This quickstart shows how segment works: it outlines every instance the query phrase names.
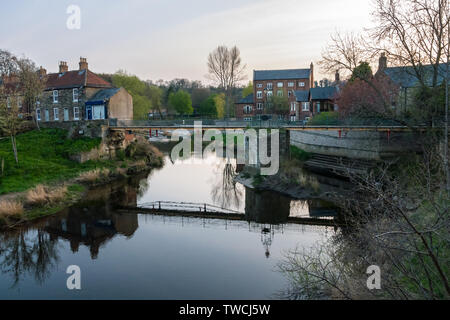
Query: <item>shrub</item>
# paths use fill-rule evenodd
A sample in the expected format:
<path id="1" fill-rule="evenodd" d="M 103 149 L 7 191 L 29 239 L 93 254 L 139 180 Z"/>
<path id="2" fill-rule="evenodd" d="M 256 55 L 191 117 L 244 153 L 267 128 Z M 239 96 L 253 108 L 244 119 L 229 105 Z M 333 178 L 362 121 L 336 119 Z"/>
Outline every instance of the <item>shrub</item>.
<path id="1" fill-rule="evenodd" d="M 20 217 L 23 213 L 24 211 L 23 204 L 20 202 L 12 200 L 3 200 L 1 201 L 0 202 L 0 217 L 4 218 L 11 217 Z"/>
<path id="2" fill-rule="evenodd" d="M 52 189 L 47 188 L 42 185 L 38 185 L 37 187 L 33 189 L 28 191 L 26 198 L 26 202 L 31 205 L 36 206 L 43 206 L 47 204 L 52 204 L 60 201 L 65 198 L 68 191 L 67 187 L 63 186 Z"/>
<path id="3" fill-rule="evenodd" d="M 336 112 L 323 112 L 314 116 L 308 123 L 308 125 L 338 125 L 339 123 L 339 114 Z"/>

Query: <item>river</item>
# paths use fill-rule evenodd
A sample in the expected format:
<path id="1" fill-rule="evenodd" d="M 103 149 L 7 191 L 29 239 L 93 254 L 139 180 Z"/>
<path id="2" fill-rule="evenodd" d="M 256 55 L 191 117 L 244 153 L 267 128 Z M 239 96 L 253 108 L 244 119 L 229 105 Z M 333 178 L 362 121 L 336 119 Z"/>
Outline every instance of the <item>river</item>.
<path id="1" fill-rule="evenodd" d="M 258 193 L 231 180 L 237 166 L 212 154 L 203 160 L 186 160 L 173 163 L 166 157 L 164 167 L 144 175 L 91 190 L 80 203 L 57 214 L 11 232 L 0 233 L 0 299 L 249 299 L 276 299 L 290 285 L 276 267 L 291 250 L 308 249 L 335 232 L 333 227 L 306 225 L 288 222 L 288 217 L 307 217 L 321 211 L 317 202 L 294 200 L 273 192 Z M 242 212 L 242 220 L 214 219 L 148 214 L 122 209 L 128 206 L 141 206 L 156 201 L 207 203 Z M 80 266 L 81 274 L 81 290 L 68 290 L 66 269 L 72 265 Z"/>

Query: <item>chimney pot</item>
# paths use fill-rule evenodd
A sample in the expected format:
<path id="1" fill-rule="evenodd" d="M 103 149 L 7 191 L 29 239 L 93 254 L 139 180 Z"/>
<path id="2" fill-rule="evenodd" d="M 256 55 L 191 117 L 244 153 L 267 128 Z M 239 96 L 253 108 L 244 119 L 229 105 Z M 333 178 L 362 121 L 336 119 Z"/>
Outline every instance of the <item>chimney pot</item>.
<path id="1" fill-rule="evenodd" d="M 383 72 L 387 67 L 387 58 L 385 52 L 382 52 L 380 57 L 379 60 L 379 64 L 377 73 Z"/>
<path id="2" fill-rule="evenodd" d="M 68 72 L 68 67 L 67 62 L 63 61 L 61 61 L 59 65 L 59 73 L 63 73 Z"/>
<path id="3" fill-rule="evenodd" d="M 80 57 L 79 68 L 80 72 L 82 70 L 87 70 L 88 68 L 88 63 L 86 58 Z"/>

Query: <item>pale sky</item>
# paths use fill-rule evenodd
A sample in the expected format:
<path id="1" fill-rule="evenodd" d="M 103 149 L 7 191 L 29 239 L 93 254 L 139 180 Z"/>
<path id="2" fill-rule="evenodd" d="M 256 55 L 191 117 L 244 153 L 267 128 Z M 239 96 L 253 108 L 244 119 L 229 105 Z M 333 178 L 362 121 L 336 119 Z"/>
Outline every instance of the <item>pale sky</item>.
<path id="1" fill-rule="evenodd" d="M 89 69 L 98 73 L 113 73 L 120 69 L 136 75 L 145 80 L 184 78 L 208 83 L 206 62 L 208 54 L 219 45 L 236 45 L 240 48 L 243 61 L 247 64 L 247 74 L 250 81 L 254 69 L 308 68 L 312 61 L 316 64 L 332 33 L 337 30 L 359 32 L 370 25 L 371 1 L 365 0 L 175 0 L 0 0 L 0 48 L 8 50 L 18 55 L 25 55 L 44 67 L 50 72 L 57 72 L 59 60 L 67 61 L 70 69 L 78 68 L 79 56 L 88 58 Z M 65 24 L 69 16 L 66 11 L 71 4 L 81 7 L 81 29 L 69 30 Z M 316 67 L 316 79 L 323 76 Z"/>

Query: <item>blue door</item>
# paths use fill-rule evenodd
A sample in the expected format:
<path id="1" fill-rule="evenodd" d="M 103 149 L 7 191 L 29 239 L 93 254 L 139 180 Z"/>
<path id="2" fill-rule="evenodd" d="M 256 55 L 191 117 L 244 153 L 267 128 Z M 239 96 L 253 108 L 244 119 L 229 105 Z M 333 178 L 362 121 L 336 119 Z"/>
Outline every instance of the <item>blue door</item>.
<path id="1" fill-rule="evenodd" d="M 86 119 L 88 120 L 92 120 L 92 106 L 86 106 Z"/>

